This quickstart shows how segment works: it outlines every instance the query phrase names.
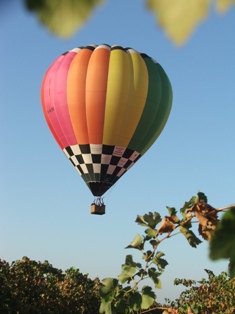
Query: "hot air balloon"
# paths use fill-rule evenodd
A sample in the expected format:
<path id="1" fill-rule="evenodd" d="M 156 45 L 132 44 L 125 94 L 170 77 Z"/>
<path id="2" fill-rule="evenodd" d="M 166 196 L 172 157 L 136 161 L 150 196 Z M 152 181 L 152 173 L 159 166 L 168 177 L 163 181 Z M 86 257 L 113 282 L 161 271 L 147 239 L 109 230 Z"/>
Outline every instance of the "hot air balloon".
<path id="1" fill-rule="evenodd" d="M 146 152 L 159 136 L 167 121 L 172 106 L 172 88 L 168 77 L 159 63 L 147 55 L 130 48 L 125 47 L 104 45 L 91 45 L 84 47 L 75 48 L 59 56 L 48 69 L 43 79 L 41 91 L 41 100 L 45 119 L 56 141 L 96 198 L 93 204 L 92 213 L 103 214 L 105 209 L 102 199 L 103 194 L 111 188 Z"/>

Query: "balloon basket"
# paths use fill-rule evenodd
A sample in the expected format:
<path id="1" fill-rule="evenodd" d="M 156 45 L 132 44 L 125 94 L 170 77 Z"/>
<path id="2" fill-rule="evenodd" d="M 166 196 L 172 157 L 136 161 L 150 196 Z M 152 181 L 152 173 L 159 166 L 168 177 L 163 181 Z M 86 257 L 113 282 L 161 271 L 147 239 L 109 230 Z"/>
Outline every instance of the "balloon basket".
<path id="1" fill-rule="evenodd" d="M 105 206 L 103 202 L 99 197 L 98 199 L 97 199 L 91 204 L 90 213 L 92 214 L 101 215 L 105 214 Z"/>

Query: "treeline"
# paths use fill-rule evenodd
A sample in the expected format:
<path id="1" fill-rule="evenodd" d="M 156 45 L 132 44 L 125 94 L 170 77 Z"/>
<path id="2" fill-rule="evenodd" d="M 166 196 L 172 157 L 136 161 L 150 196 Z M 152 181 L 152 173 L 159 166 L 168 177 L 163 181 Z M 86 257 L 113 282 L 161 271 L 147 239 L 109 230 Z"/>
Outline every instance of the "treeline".
<path id="1" fill-rule="evenodd" d="M 99 293 L 100 279 L 91 280 L 86 274 L 82 274 L 79 270 L 72 267 L 63 272 L 63 271 L 52 266 L 48 261 L 42 262 L 37 262 L 26 257 L 22 257 L 24 259 L 15 261 L 11 265 L 4 260 L 0 260 L 0 314 L 45 314 L 49 313 L 56 314 L 73 314 L 71 313 L 90 314 L 99 313 L 100 300 Z"/>
<path id="2" fill-rule="evenodd" d="M 0 314 L 100 314 L 102 297 L 100 295 L 102 288 L 102 283 L 98 278 L 90 279 L 87 274 L 82 274 L 79 270 L 72 267 L 63 272 L 63 271 L 52 266 L 48 261 L 40 262 L 31 260 L 27 257 L 24 257 L 20 260 L 15 261 L 10 264 L 4 260 L 0 260 Z M 231 278 L 224 272 L 218 275 L 209 270 L 205 270 L 209 279 L 203 279 L 199 281 L 183 279 L 175 279 L 175 286 L 180 284 L 186 287 L 186 290 L 180 294 L 179 298 L 174 301 L 166 300 L 167 305 L 161 305 L 155 302 L 149 309 L 140 311 L 131 309 L 128 298 L 128 293 L 123 299 L 125 305 L 120 312 L 113 307 L 110 313 L 115 314 L 145 313 L 150 314 L 158 314 L 162 313 L 181 314 L 185 313 L 200 314 L 213 314 L 217 313 L 230 314 L 235 314 L 235 278 Z"/>

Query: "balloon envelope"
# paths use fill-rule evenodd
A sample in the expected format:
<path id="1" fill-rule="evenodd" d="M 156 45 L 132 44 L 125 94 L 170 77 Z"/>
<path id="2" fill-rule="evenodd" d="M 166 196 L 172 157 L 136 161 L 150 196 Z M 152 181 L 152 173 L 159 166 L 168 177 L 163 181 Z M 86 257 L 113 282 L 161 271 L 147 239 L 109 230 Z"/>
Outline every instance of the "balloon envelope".
<path id="1" fill-rule="evenodd" d="M 133 49 L 107 45 L 91 46 L 75 48 L 59 56 L 49 68 L 44 77 L 41 90 L 41 98 L 44 114 L 48 125 L 56 141 L 90 189 L 94 196 L 102 196 L 123 174 L 127 172 L 155 141 L 165 126 L 171 109 L 172 99 L 172 90 L 170 82 L 161 65 L 145 54 L 140 53 Z"/>

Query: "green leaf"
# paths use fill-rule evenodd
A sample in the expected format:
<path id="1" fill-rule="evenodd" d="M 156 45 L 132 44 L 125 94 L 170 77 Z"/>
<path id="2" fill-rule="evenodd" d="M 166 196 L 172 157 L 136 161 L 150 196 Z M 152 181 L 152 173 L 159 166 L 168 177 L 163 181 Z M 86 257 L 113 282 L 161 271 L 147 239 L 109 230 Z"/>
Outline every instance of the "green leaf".
<path id="1" fill-rule="evenodd" d="M 150 261 L 150 259 L 152 255 L 152 251 L 150 250 L 148 250 L 142 254 L 144 255 L 142 256 L 145 261 Z"/>
<path id="2" fill-rule="evenodd" d="M 137 224 L 145 227 L 148 227 L 148 225 L 145 221 L 143 216 L 137 215 L 137 217 L 135 221 Z"/>
<path id="3" fill-rule="evenodd" d="M 118 284 L 118 280 L 114 278 L 106 278 L 102 280 L 102 284 L 100 289 L 99 291 L 100 295 L 105 302 L 109 302 L 113 300 L 114 296 L 115 292 L 114 294 L 116 288 Z"/>
<path id="4" fill-rule="evenodd" d="M 34 11 L 37 15 L 41 23 L 45 25 L 51 32 L 62 37 L 68 37 L 72 35 L 79 28 L 85 23 L 92 13 L 97 5 L 101 4 L 104 0 L 49 0 L 45 1 L 25 0 L 26 5 L 29 10 Z"/>
<path id="5" fill-rule="evenodd" d="M 136 265 L 131 263 L 132 264 L 123 264 L 122 267 L 122 271 L 120 275 L 119 274 L 118 278 L 121 283 L 125 283 L 127 280 L 128 282 L 133 279 L 133 275 L 135 274 L 136 270 Z"/>
<path id="6" fill-rule="evenodd" d="M 205 269 L 204 269 L 207 274 L 208 274 L 208 277 L 211 281 L 215 276 L 215 275 L 211 270 Z"/>
<path id="7" fill-rule="evenodd" d="M 165 255 L 163 252 L 159 251 L 160 252 L 157 252 L 155 256 L 157 257 L 155 258 L 159 258 L 158 259 L 162 257 L 162 256 L 166 256 Z"/>
<path id="8" fill-rule="evenodd" d="M 155 285 L 155 288 L 160 289 L 162 288 L 160 278 L 159 280 L 159 276 L 162 274 L 159 272 L 157 272 L 155 268 L 152 267 L 148 269 L 148 274 L 150 278 L 151 278 Z"/>
<path id="9" fill-rule="evenodd" d="M 222 13 L 223 13 L 228 10 L 230 6 L 235 4 L 235 0 L 217 0 L 217 10 Z"/>
<path id="10" fill-rule="evenodd" d="M 142 237 L 138 234 L 137 234 L 131 243 L 125 248 L 134 248 L 140 250 L 144 249 L 143 248 L 143 241 Z"/>
<path id="11" fill-rule="evenodd" d="M 138 292 L 133 292 L 135 293 L 131 293 L 129 297 L 129 305 L 132 310 L 137 311 L 140 309 L 141 305 L 142 297 L 141 299 L 141 294 Z"/>
<path id="12" fill-rule="evenodd" d="M 169 215 L 170 216 L 176 216 L 177 212 L 177 210 L 173 207 L 168 207 L 167 205 L 166 209 L 167 208 Z"/>
<path id="13" fill-rule="evenodd" d="M 147 237 L 148 239 L 155 238 L 156 237 L 158 232 L 156 231 L 158 230 L 154 229 L 149 228 L 145 230 L 146 235 L 147 233 Z"/>
<path id="14" fill-rule="evenodd" d="M 199 197 L 195 196 L 193 197 L 189 200 L 190 201 L 185 202 L 183 206 L 180 210 L 181 215 L 182 215 L 184 220 L 187 219 L 186 212 L 186 210 L 190 208 L 197 203 L 198 199 L 198 198 Z M 191 222 L 189 221 L 187 225 L 189 227 L 191 226 Z"/>
<path id="15" fill-rule="evenodd" d="M 152 245 L 152 246 L 155 250 L 155 247 L 161 242 L 154 240 L 156 239 L 153 239 L 148 242 Z"/>
<path id="16" fill-rule="evenodd" d="M 132 255 L 127 255 L 125 260 L 125 264 L 131 266 L 140 268 L 141 266 L 141 264 L 139 263 L 134 262 L 133 259 Z"/>
<path id="17" fill-rule="evenodd" d="M 142 289 L 142 298 L 141 309 L 147 309 L 151 307 L 154 302 L 156 298 L 156 296 L 154 292 L 153 292 L 151 287 L 148 286 L 144 286 Z"/>
<path id="18" fill-rule="evenodd" d="M 159 271 L 163 272 L 163 271 L 168 264 L 168 262 L 164 259 L 161 257 L 165 255 L 164 254 L 163 252 L 157 252 L 153 259 L 152 260 L 153 263 L 158 267 Z"/>
<path id="19" fill-rule="evenodd" d="M 142 269 L 138 269 L 140 270 L 134 275 L 140 277 L 141 279 L 141 280 L 146 278 L 147 274 L 146 270 L 141 268 Z"/>
<path id="20" fill-rule="evenodd" d="M 116 308 L 118 312 L 123 313 L 124 313 L 124 312 L 126 308 L 126 302 L 123 298 L 119 297 L 119 298 L 115 304 L 115 308 Z"/>
<path id="21" fill-rule="evenodd" d="M 147 6 L 155 15 L 159 25 L 165 30 L 168 35 L 174 42 L 178 44 L 182 44 L 191 34 L 194 30 L 198 23 L 202 21 L 207 16 L 209 9 L 210 4 L 210 0 L 198 0 L 194 1 L 184 0 L 179 0 L 175 1 L 169 0 L 147 0 Z"/>
<path id="22" fill-rule="evenodd" d="M 192 231 L 185 227 L 181 226 L 179 227 L 180 231 L 185 237 L 190 245 L 195 248 L 196 248 L 198 244 L 199 245 L 202 241 L 198 238 L 196 236 Z"/>
<path id="23" fill-rule="evenodd" d="M 235 278 L 235 207 L 233 207 L 224 214 L 214 233 L 214 234 L 210 242 L 210 258 L 214 260 L 220 259 L 223 258 L 230 259 L 230 275 Z"/>
<path id="24" fill-rule="evenodd" d="M 147 223 L 150 228 L 154 229 L 159 222 L 161 221 L 161 217 L 160 217 L 159 213 L 155 212 L 154 213 L 150 212 L 149 213 L 144 215 L 144 219 Z"/>
<path id="25" fill-rule="evenodd" d="M 112 306 L 111 302 L 106 302 L 102 299 L 100 306 L 99 313 L 112 314 L 113 314 L 112 307 Z"/>
<path id="26" fill-rule="evenodd" d="M 159 213 L 155 212 L 154 213 L 150 212 L 149 213 L 144 215 L 145 216 L 140 216 L 138 215 L 135 222 L 140 225 L 143 226 L 148 227 L 152 229 L 154 229 L 159 222 L 161 221 L 161 217 L 160 217 Z"/>

